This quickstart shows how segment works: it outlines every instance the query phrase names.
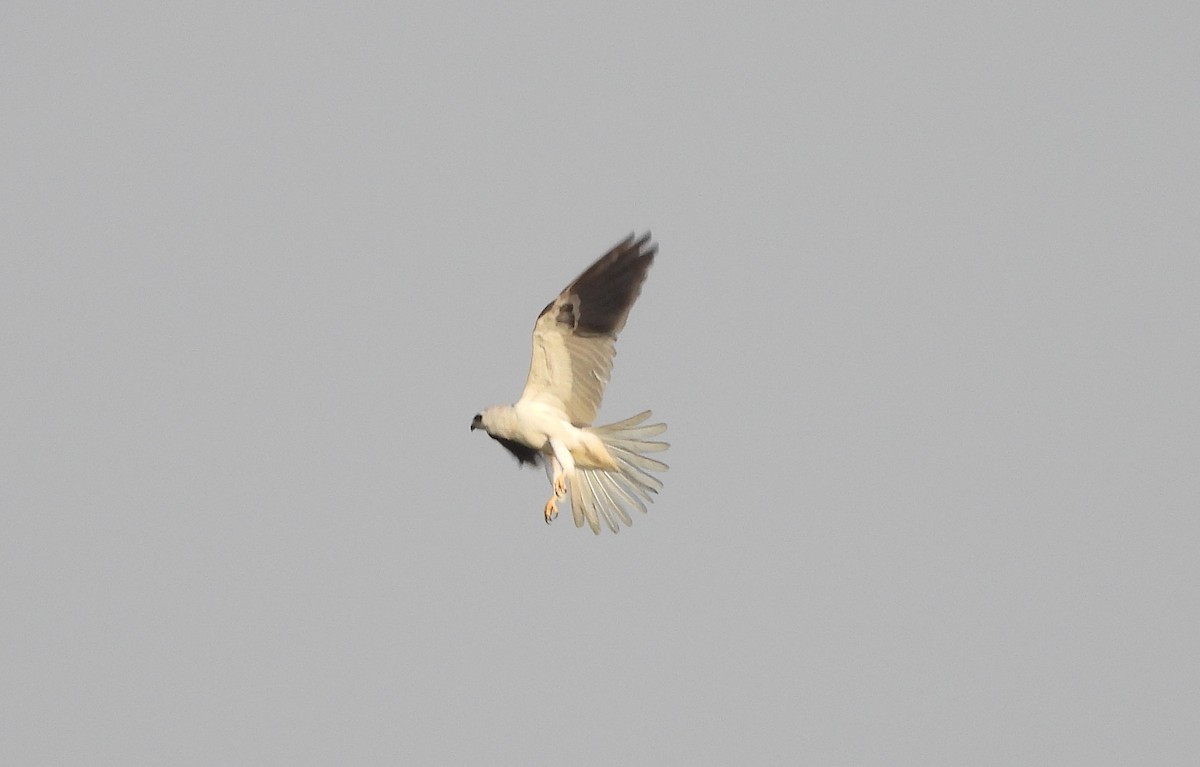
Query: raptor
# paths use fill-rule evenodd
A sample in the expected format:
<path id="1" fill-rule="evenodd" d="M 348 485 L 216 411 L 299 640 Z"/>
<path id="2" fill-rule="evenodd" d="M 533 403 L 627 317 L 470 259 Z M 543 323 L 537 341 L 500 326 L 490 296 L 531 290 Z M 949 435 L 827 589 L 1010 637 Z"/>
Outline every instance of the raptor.
<path id="1" fill-rule="evenodd" d="M 646 513 L 646 505 L 663 485 L 653 473 L 666 471 L 668 465 L 647 455 L 668 449 L 668 444 L 651 439 L 667 430 L 664 423 L 646 424 L 652 413 L 648 410 L 621 421 L 600 426 L 593 426 L 612 369 L 617 335 L 624 327 L 658 249 L 648 233 L 638 239 L 630 235 L 591 265 L 540 312 L 534 326 L 532 360 L 524 389 L 516 404 L 491 406 L 474 416 L 470 430 L 482 429 L 514 456 L 520 465 L 544 465 L 553 491 L 543 510 L 547 524 L 558 515 L 558 503 L 569 496 L 575 526 L 586 524 L 598 535 L 603 522 L 614 534 L 621 524 L 632 526 L 631 508 Z"/>

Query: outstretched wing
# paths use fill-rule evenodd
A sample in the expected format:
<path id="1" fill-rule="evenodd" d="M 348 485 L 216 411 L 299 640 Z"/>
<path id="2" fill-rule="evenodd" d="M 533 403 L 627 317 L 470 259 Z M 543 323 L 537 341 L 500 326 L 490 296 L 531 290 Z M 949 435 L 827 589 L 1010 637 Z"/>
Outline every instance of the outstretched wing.
<path id="1" fill-rule="evenodd" d="M 630 310 L 639 294 L 657 250 L 648 233 L 637 240 L 631 235 L 591 265 L 541 312 L 535 324 L 531 367 L 521 399 L 542 402 L 561 409 L 573 425 L 580 427 L 592 425 L 611 372 L 617 335 L 624 327 Z"/>

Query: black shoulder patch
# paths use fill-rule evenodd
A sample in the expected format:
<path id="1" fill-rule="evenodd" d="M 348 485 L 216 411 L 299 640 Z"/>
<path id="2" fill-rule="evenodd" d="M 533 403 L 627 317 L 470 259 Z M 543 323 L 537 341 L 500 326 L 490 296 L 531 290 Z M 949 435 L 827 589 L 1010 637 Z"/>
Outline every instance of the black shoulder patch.
<path id="1" fill-rule="evenodd" d="M 518 460 L 519 465 L 525 465 L 538 466 L 540 458 L 540 453 L 536 450 L 522 443 L 508 439 L 489 434 L 492 438 L 498 442 Z"/>

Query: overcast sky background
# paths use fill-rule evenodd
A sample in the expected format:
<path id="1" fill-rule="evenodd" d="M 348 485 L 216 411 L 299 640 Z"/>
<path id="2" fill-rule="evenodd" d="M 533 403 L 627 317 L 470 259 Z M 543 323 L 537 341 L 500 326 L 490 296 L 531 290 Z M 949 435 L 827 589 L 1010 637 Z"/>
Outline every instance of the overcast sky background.
<path id="1" fill-rule="evenodd" d="M 0 610 L 0 762 L 13 765 L 644 764 L 1047 765 L 1194 764 L 1200 749 L 1200 98 L 1200 41 L 1190 3 L 825 4 L 503 3 L 89 5 L 9 2 L 0 9 Z M 549 484 L 468 426 L 480 408 L 519 396 L 535 314 L 594 258 L 630 232 L 651 229 L 661 251 L 623 335 L 602 422 L 650 408 L 670 425 L 666 487 L 649 514 L 616 537 L 541 520 Z"/>

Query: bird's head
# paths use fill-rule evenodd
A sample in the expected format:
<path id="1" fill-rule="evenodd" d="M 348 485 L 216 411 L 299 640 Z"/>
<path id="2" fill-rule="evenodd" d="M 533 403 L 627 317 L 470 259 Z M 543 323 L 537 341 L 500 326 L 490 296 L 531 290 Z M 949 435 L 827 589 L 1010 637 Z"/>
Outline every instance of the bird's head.
<path id="1" fill-rule="evenodd" d="M 520 431 L 519 424 L 514 407 L 510 405 L 496 405 L 484 409 L 474 416 L 471 426 L 472 431 L 483 430 L 490 436 L 512 438 Z"/>

